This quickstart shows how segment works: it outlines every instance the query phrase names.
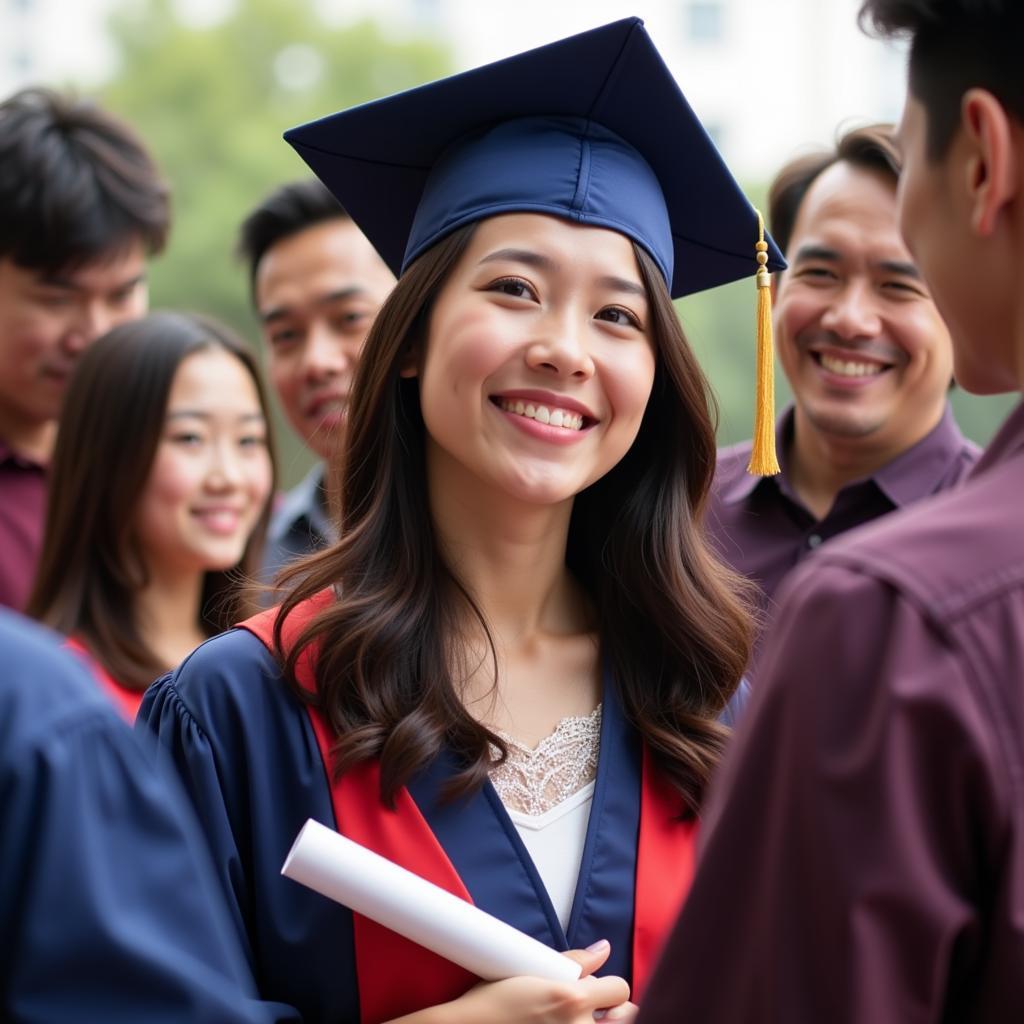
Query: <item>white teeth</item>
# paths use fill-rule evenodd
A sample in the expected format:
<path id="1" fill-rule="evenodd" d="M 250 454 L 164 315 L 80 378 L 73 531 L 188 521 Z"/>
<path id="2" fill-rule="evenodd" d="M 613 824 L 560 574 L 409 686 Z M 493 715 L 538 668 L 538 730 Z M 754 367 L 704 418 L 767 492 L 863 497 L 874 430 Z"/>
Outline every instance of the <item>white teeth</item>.
<path id="1" fill-rule="evenodd" d="M 537 405 L 519 400 L 500 399 L 499 404 L 504 411 L 529 418 L 541 423 L 556 427 L 577 431 L 583 428 L 583 415 L 558 408 L 551 409 L 542 405 Z"/>
<path id="2" fill-rule="evenodd" d="M 874 376 L 879 374 L 883 371 L 884 367 L 878 364 L 872 363 L 856 362 L 839 359 L 825 354 L 820 354 L 820 362 L 823 368 L 838 375 L 852 377 Z"/>

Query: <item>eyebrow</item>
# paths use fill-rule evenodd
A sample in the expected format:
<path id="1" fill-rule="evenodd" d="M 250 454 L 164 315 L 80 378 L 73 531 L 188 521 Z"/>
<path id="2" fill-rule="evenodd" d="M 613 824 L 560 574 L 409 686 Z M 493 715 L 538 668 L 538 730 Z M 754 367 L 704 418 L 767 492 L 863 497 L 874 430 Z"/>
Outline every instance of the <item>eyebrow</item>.
<path id="1" fill-rule="evenodd" d="M 819 261 L 837 263 L 841 261 L 841 254 L 837 251 L 825 246 L 811 244 L 799 247 L 793 261 L 794 265 L 802 261 Z M 923 280 L 921 273 L 915 264 L 906 261 L 892 260 L 879 260 L 872 265 L 888 273 L 907 277 L 919 281 Z"/>
<path id="2" fill-rule="evenodd" d="M 554 271 L 559 269 L 558 263 L 549 257 L 531 250 L 509 248 L 496 251 L 481 259 L 480 264 L 484 264 L 497 261 L 505 261 L 518 262 L 541 270 Z M 597 282 L 601 287 L 647 298 L 646 289 L 639 283 L 613 275 L 601 276 Z"/>
<path id="3" fill-rule="evenodd" d="M 353 285 L 348 287 L 329 292 L 315 299 L 312 305 L 323 306 L 364 296 L 369 293 L 365 287 L 358 285 Z M 287 317 L 292 314 L 293 306 L 277 306 L 270 309 L 266 312 L 260 314 L 260 320 L 264 325 Z"/>
<path id="4" fill-rule="evenodd" d="M 42 283 L 49 287 L 53 287 L 75 292 L 89 291 L 70 279 L 57 275 L 42 277 Z M 110 293 L 130 290 L 146 280 L 146 274 L 143 272 L 130 279 L 119 283 L 109 290 Z"/>
<path id="5" fill-rule="evenodd" d="M 169 412 L 166 417 L 167 422 L 180 419 L 191 418 L 208 421 L 214 418 L 214 414 L 200 410 L 196 410 L 183 409 Z M 266 418 L 262 412 L 256 413 L 245 413 L 237 418 L 239 422 L 246 421 L 265 421 Z"/>

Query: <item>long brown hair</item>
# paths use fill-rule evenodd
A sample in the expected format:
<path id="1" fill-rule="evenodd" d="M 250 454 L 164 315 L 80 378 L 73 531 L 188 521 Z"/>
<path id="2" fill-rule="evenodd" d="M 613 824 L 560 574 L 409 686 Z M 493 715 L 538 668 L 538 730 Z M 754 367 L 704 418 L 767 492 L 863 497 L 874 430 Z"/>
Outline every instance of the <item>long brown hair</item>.
<path id="1" fill-rule="evenodd" d="M 458 663 L 459 625 L 468 611 L 487 629 L 484 616 L 443 558 L 430 517 L 424 456 L 425 430 L 419 406 L 418 381 L 399 376 L 411 353 L 425 342 L 431 306 L 474 231 L 467 225 L 412 263 L 379 313 L 359 363 L 340 479 L 343 500 L 339 542 L 284 574 L 296 586 L 284 601 L 276 625 L 277 647 L 293 690 L 322 709 L 337 733 L 333 765 L 339 774 L 366 758 L 380 758 L 383 799 L 392 801 L 397 790 L 447 743 L 465 766 L 449 786 L 452 797 L 481 785 L 494 761 L 491 744 L 504 756 L 505 744 L 464 710 L 451 668 Z M 636 441 L 621 463 L 575 498 L 566 563 L 594 601 L 604 660 L 609 664 L 626 713 L 695 814 L 728 732 L 715 721 L 739 683 L 747 659 L 752 631 L 737 577 L 715 560 L 705 543 L 702 516 L 715 465 L 715 410 L 707 382 L 687 344 L 659 270 L 645 251 L 633 246 L 651 305 L 657 366 L 652 394 Z M 318 613 L 289 650 L 282 648 L 282 625 L 294 606 L 331 586 L 340 597 Z M 301 652 L 312 643 L 317 653 L 317 693 L 310 696 L 298 686 L 294 672 Z"/>
<path id="2" fill-rule="evenodd" d="M 122 685 L 142 689 L 166 668 L 143 640 L 135 618 L 133 596 L 146 582 L 144 563 L 132 530 L 135 510 L 150 473 L 164 426 L 169 393 L 179 366 L 191 354 L 219 347 L 238 359 L 252 377 L 269 427 L 269 411 L 257 366 L 249 348 L 228 329 L 210 319 L 193 314 L 159 312 L 117 327 L 93 344 L 77 366 L 63 404 L 60 429 L 51 468 L 44 539 L 28 613 L 61 632 L 81 639 L 100 664 Z M 230 570 L 204 573 L 199 625 L 211 636 L 256 609 L 249 590 L 241 582 L 257 571 L 270 511 L 269 500 L 237 566 Z M 267 434 L 272 468 L 274 464 L 272 440 Z"/>

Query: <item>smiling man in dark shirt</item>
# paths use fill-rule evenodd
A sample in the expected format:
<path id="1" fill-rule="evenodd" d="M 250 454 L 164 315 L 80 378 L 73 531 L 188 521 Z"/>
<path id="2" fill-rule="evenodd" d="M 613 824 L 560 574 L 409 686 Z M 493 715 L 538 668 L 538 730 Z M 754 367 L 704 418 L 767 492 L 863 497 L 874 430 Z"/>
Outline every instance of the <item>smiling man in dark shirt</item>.
<path id="1" fill-rule="evenodd" d="M 960 433 L 946 399 L 953 370 L 950 335 L 898 231 L 895 200 L 900 164 L 892 127 L 878 125 L 847 132 L 833 150 L 802 157 L 783 167 L 770 188 L 771 231 L 788 258 L 789 270 L 774 275 L 775 331 L 779 357 L 796 399 L 777 424 L 777 445 L 782 471 L 777 477 L 756 478 L 746 472 L 752 446 L 747 442 L 721 451 L 708 523 L 723 559 L 757 583 L 766 612 L 783 577 L 805 556 L 834 536 L 959 483 L 977 459 L 979 450 Z"/>

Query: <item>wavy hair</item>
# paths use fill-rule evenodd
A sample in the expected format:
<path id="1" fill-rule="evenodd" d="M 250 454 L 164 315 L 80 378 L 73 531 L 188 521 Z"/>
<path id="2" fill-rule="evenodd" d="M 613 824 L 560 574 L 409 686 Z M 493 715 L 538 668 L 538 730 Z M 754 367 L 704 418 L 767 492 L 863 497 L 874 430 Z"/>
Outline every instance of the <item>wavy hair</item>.
<path id="1" fill-rule="evenodd" d="M 390 805 L 399 789 L 446 745 L 455 751 L 463 768 L 450 782 L 447 795 L 454 798 L 477 788 L 508 751 L 498 736 L 477 721 L 463 707 L 453 666 L 461 663 L 460 638 L 467 613 L 488 630 L 484 615 L 444 558 L 430 518 L 425 463 L 425 429 L 419 406 L 418 380 L 399 376 L 410 354 L 425 343 L 432 305 L 473 234 L 472 224 L 441 241 L 409 267 L 378 314 L 358 368 L 346 442 L 338 475 L 342 501 L 339 542 L 287 570 L 282 579 L 292 585 L 275 622 L 275 643 L 288 680 L 299 698 L 317 705 L 337 734 L 332 763 L 337 775 L 367 759 L 380 759 L 382 798 Z M 603 659 L 613 672 L 625 713 L 695 814 L 729 733 L 716 721 L 739 682 L 748 658 L 752 628 L 740 579 L 716 560 L 706 545 L 702 517 L 715 465 L 715 407 L 707 382 L 687 344 L 659 270 L 643 249 L 633 246 L 652 309 L 651 326 L 658 360 L 653 389 L 636 441 L 617 466 L 575 498 L 566 555 L 567 565 L 594 601 Z M 300 603 L 330 588 L 337 593 L 286 650 L 281 631 L 290 612 Z M 316 651 L 317 692 L 310 694 L 297 683 L 296 665 L 307 648 Z"/>

